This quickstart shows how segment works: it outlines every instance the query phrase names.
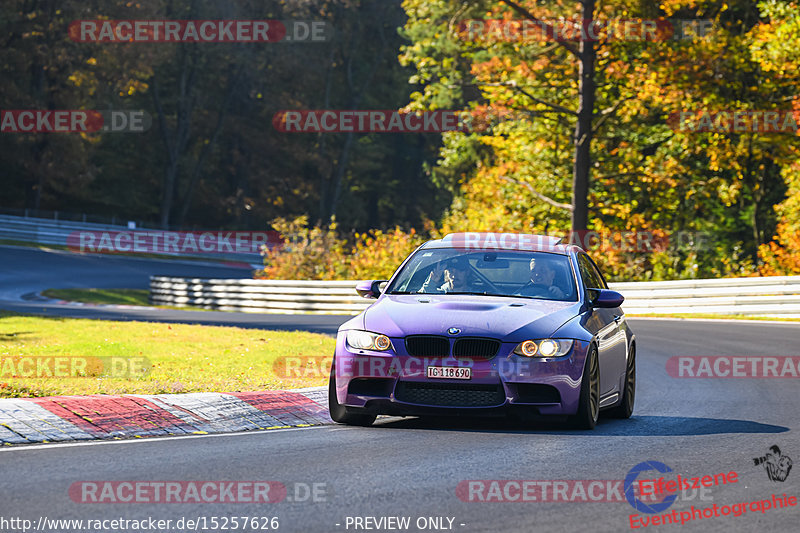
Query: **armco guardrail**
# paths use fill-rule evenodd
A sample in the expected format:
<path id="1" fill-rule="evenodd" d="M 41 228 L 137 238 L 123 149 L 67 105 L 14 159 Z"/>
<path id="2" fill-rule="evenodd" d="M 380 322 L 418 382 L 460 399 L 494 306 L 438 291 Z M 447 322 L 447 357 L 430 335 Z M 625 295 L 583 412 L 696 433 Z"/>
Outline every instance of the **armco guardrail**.
<path id="1" fill-rule="evenodd" d="M 260 313 L 298 314 L 304 313 L 325 314 L 357 314 L 373 302 L 360 297 L 355 293 L 355 281 L 312 281 L 266 280 L 203 279 L 195 278 L 172 278 L 153 276 L 150 281 L 150 302 L 156 305 L 189 306 L 207 309 Z"/>
<path id="2" fill-rule="evenodd" d="M 128 226 L 123 226 L 85 222 L 66 221 L 55 219 L 49 219 L 0 215 L 0 238 L 17 241 L 49 245 L 67 246 L 67 236 L 76 231 L 129 231 Z"/>
<path id="3" fill-rule="evenodd" d="M 90 232 L 138 232 L 150 234 L 157 234 L 166 233 L 162 230 L 139 228 L 131 228 L 127 226 L 37 218 L 13 216 L 0 214 L 0 238 L 15 241 L 48 245 L 68 246 L 68 238 L 70 234 L 83 231 Z M 204 252 L 187 254 L 171 253 L 160 253 L 159 255 L 179 257 L 191 257 L 224 260 L 229 260 L 254 264 L 261 264 L 262 259 L 259 253 L 218 253 Z"/>
<path id="4" fill-rule="evenodd" d="M 611 283 L 612 288 L 622 293 L 626 299 L 623 308 L 627 314 L 698 314 L 702 313 L 756 315 L 790 317 L 800 317 L 800 276 L 777 276 L 771 277 L 730 278 L 648 282 Z"/>
<path id="5" fill-rule="evenodd" d="M 310 281 L 199 279 L 152 277 L 150 287 L 150 301 L 157 305 L 186 306 L 244 312 L 294 314 L 303 313 L 326 314 L 355 314 L 369 306 L 373 301 L 360 298 L 355 292 L 355 281 Z M 800 276 L 766 277 L 620 283 L 611 284 L 612 288 L 621 292 L 626 298 L 623 308 L 627 314 L 695 314 L 704 313 L 757 315 L 787 317 L 800 317 Z"/>

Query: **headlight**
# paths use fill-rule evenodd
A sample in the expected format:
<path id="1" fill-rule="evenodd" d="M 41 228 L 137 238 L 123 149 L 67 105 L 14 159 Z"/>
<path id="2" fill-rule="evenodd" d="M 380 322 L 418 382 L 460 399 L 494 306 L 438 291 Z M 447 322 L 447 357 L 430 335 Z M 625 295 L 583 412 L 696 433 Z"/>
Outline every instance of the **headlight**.
<path id="1" fill-rule="evenodd" d="M 538 348 L 537 344 L 533 341 L 525 341 L 518 346 L 518 353 L 515 349 L 515 352 L 525 356 L 533 356 L 537 353 Z"/>
<path id="2" fill-rule="evenodd" d="M 521 343 L 514 349 L 513 353 L 527 357 L 558 357 L 567 354 L 572 348 L 574 341 L 571 339 L 564 340 L 554 339 L 544 339 L 542 340 L 528 340 Z"/>
<path id="3" fill-rule="evenodd" d="M 381 351 L 385 351 L 391 348 L 391 341 L 387 336 L 380 334 L 357 330 L 348 330 L 346 337 L 347 343 L 350 347 L 358 349 L 363 349 Z"/>

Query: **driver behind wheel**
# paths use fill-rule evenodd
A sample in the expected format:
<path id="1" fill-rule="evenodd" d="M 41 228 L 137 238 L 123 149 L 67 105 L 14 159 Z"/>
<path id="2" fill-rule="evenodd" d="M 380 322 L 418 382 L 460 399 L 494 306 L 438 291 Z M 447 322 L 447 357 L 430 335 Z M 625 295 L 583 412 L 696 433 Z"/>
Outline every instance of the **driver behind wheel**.
<path id="1" fill-rule="evenodd" d="M 434 264 L 430 273 L 418 292 L 421 293 L 439 293 L 462 292 L 468 292 L 471 285 L 471 276 L 470 267 L 466 258 L 460 257 L 455 257 Z"/>
<path id="2" fill-rule="evenodd" d="M 454 257 L 447 262 L 444 273 L 445 283 L 436 289 L 441 292 L 449 293 L 454 292 L 470 292 L 471 280 L 470 265 L 466 258 L 462 257 Z"/>
<path id="3" fill-rule="evenodd" d="M 552 267 L 548 261 L 544 260 L 537 261 L 535 257 L 530 260 L 530 281 L 523 286 L 517 293 L 523 296 L 540 297 L 549 298 L 562 299 L 566 296 L 562 289 L 554 284 L 556 272 Z"/>
<path id="4" fill-rule="evenodd" d="M 422 293 L 431 293 L 438 292 L 438 290 L 446 281 L 446 267 L 444 261 L 438 261 L 440 262 L 434 263 L 429 274 L 417 292 Z"/>

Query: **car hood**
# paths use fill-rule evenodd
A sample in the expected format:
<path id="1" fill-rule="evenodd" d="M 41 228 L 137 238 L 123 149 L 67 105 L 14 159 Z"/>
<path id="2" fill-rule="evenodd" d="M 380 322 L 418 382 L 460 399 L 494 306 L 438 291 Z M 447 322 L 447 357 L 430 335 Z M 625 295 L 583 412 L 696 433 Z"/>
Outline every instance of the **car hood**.
<path id="1" fill-rule="evenodd" d="M 413 334 L 447 335 L 448 328 L 459 327 L 461 336 L 487 336 L 509 342 L 520 341 L 527 339 L 548 337 L 563 324 L 578 314 L 580 306 L 579 302 L 568 302 L 534 299 L 463 295 L 384 295 L 364 313 L 364 329 L 394 337 L 402 337 Z"/>

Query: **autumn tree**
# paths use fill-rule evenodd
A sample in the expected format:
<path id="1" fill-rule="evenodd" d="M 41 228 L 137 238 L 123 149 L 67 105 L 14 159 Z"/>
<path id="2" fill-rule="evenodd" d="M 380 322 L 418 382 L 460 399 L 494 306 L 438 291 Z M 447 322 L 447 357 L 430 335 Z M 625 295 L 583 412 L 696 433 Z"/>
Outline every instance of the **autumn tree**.
<path id="1" fill-rule="evenodd" d="M 588 191 L 590 229 L 678 234 L 709 234 L 702 247 L 690 240 L 658 253 L 625 252 L 608 246 L 599 255 L 614 275 L 669 277 L 748 273 L 754 268 L 756 248 L 775 228 L 770 205 L 784 196 L 785 186 L 779 172 L 790 160 L 785 136 L 730 131 L 700 132 L 681 130 L 671 118 L 683 110 L 773 110 L 795 87 L 773 81 L 750 56 L 750 31 L 761 19 L 753 2 L 616 2 L 598 6 L 593 19 L 609 22 L 640 18 L 659 22 L 656 34 L 650 38 L 607 31 L 595 42 L 593 141 L 590 154 L 592 177 Z M 551 38 L 521 39 L 521 31 L 508 37 L 501 29 L 522 13 L 505 2 L 405 1 L 410 18 L 404 31 L 412 41 L 401 58 L 418 69 L 412 82 L 424 85 L 412 100 L 412 107 L 469 109 L 474 115 L 502 117 L 490 131 L 446 134 L 436 173 L 461 192 L 444 221 L 445 228 L 505 229 L 547 231 L 575 227 L 568 210 L 575 202 L 575 162 L 576 102 L 580 102 L 581 69 L 563 45 Z M 523 2 L 519 4 L 541 21 L 577 13 L 584 4 Z M 464 39 L 464 21 L 485 21 L 484 38 Z M 709 23 L 712 32 L 702 34 L 691 21 Z"/>

